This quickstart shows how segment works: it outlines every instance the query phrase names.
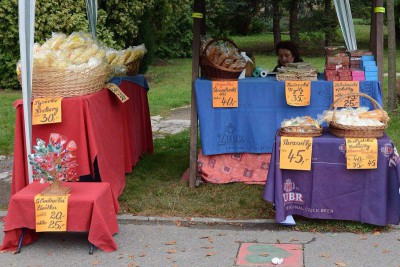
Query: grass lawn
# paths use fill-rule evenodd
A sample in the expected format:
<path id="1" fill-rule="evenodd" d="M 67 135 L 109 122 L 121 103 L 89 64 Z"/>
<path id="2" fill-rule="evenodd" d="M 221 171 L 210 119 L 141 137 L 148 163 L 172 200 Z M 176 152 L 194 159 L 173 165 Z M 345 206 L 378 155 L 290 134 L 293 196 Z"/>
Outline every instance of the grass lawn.
<path id="1" fill-rule="evenodd" d="M 127 212 L 138 215 L 219 217 L 230 219 L 274 219 L 274 212 L 271 204 L 265 202 L 262 198 L 264 187 L 259 185 L 231 184 L 220 185 L 204 184 L 195 189 L 189 189 L 187 183 L 181 181 L 181 176 L 189 165 L 189 130 L 185 132 L 154 141 L 155 151 L 153 155 L 144 155 L 135 168 L 133 172 L 126 175 L 126 187 L 120 198 L 121 212 Z M 151 115 L 160 115 L 164 117 L 169 113 L 172 108 L 190 105 L 191 81 L 191 59 L 174 59 L 158 62 L 150 67 L 146 75 L 150 88 L 148 95 Z M 3 129 L 0 133 L 0 154 L 12 154 L 13 147 L 15 111 L 12 105 L 15 100 L 21 98 L 21 91 L 0 90 L 0 121 Z M 233 38 L 238 45 L 253 51 L 256 58 L 256 64 L 272 70 L 276 64 L 276 57 L 271 46 L 272 40 L 270 35 L 259 35 L 261 36 L 239 37 Z M 313 231 L 337 231 L 364 232 L 376 229 L 384 230 L 389 229 L 359 223 L 323 220 L 310 220 L 299 218 L 296 230 Z M 400 143 L 400 120 L 397 113 L 390 114 L 392 119 L 387 132 L 398 147 Z M 324 55 L 315 56 L 305 55 L 304 60 L 311 63 L 322 72 L 324 63 Z M 387 82 L 383 85 L 385 92 Z"/>

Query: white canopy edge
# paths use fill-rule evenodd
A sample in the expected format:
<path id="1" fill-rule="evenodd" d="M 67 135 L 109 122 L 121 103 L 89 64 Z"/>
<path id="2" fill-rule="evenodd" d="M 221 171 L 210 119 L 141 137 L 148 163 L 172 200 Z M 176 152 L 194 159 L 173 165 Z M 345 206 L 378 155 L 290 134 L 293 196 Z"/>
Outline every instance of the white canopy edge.
<path id="1" fill-rule="evenodd" d="M 334 0 L 335 7 L 340 26 L 342 31 L 344 40 L 345 40 L 346 46 L 349 51 L 352 51 L 357 50 L 357 46 L 354 28 L 354 25 L 352 17 L 351 9 L 350 5 L 349 0 Z"/>
<path id="2" fill-rule="evenodd" d="M 32 151 L 32 130 L 31 107 L 32 78 L 33 68 L 33 55 L 34 33 L 35 11 L 35 0 L 18 0 L 18 14 L 20 51 L 21 65 L 21 82 L 23 98 L 24 127 L 25 133 L 26 156 L 30 155 Z M 28 161 L 28 171 L 29 183 L 32 183 L 33 179 L 32 172 L 32 168 Z"/>

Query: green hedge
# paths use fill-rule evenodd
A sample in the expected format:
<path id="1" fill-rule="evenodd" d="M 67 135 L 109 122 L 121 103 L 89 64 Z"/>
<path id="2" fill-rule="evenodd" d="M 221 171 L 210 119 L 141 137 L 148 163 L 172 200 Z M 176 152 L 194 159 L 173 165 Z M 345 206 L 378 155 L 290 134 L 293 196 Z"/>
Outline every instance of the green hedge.
<path id="1" fill-rule="evenodd" d="M 162 57 L 187 57 L 191 55 L 192 26 L 191 11 L 191 0 L 178 0 L 174 1 L 160 0 L 108 0 L 106 1 L 98 1 L 99 5 L 97 27 L 97 36 L 104 45 L 118 49 L 145 43 L 148 53 L 142 64 L 141 71 L 145 71 L 155 56 Z M 75 31 L 88 31 L 88 23 L 86 15 L 86 5 L 84 0 L 67 0 L 61 1 L 41 0 L 36 2 L 35 25 L 35 42 L 43 43 L 54 32 L 61 32 L 69 34 Z M 0 0 L 0 46 L 0 88 L 19 88 L 15 72 L 16 64 L 20 57 L 19 50 L 18 15 L 17 0 Z"/>

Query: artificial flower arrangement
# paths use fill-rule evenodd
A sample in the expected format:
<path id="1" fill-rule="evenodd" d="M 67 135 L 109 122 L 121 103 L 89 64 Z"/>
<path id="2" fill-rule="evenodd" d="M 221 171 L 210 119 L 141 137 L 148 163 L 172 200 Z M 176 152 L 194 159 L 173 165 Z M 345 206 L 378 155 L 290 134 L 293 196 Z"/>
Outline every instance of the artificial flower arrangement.
<path id="1" fill-rule="evenodd" d="M 36 141 L 37 145 L 33 146 L 34 154 L 27 155 L 33 170 L 33 178 L 43 183 L 47 181 L 52 183 L 51 188 L 55 191 L 62 191 L 60 181 L 79 181 L 79 177 L 76 169 L 78 165 L 76 161 L 76 152 L 77 148 L 76 143 L 72 140 L 67 143 L 67 138 L 57 133 L 51 133 L 49 139 L 49 143 L 46 145 L 44 141 L 38 138 Z"/>

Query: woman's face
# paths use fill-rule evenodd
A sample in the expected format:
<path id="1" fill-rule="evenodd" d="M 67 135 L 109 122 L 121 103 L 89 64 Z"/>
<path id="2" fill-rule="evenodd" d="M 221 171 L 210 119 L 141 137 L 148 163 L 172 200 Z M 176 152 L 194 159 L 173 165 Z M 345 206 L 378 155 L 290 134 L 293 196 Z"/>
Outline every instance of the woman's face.
<path id="1" fill-rule="evenodd" d="M 294 59 L 294 58 L 290 50 L 286 49 L 279 49 L 278 52 L 278 60 L 281 65 L 286 66 L 287 63 L 293 63 Z"/>

